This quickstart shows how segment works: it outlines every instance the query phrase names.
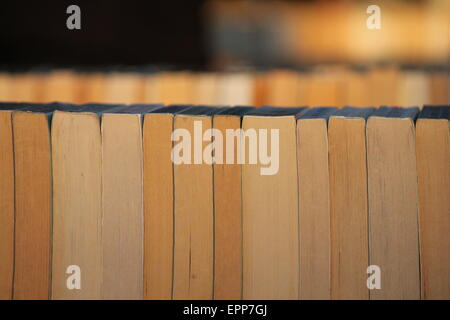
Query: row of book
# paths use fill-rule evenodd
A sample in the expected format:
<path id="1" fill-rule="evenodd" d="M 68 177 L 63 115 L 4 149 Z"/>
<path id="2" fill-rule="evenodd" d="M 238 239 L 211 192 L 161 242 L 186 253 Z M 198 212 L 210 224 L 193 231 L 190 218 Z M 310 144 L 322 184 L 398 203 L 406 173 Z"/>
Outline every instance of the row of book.
<path id="1" fill-rule="evenodd" d="M 211 107 L 184 105 L 89 105 L 2 103 L 0 107 L 0 286 L 0 299 L 432 299 L 450 299 L 450 168 L 449 107 L 399 108 L 341 108 Z"/>
<path id="2" fill-rule="evenodd" d="M 335 66 L 317 66 L 302 71 L 284 69 L 268 71 L 230 72 L 191 72 L 183 71 L 142 73 L 134 72 L 80 72 L 65 70 L 38 73 L 0 73 L 0 101 L 15 101 L 42 102 L 61 101 L 79 103 L 146 103 L 218 105 L 251 105 L 255 106 L 268 105 L 296 106 L 300 105 L 341 107 L 347 105 L 367 106 L 388 105 L 411 106 L 429 104 L 442 104 L 446 105 L 450 103 L 450 90 L 449 71 L 443 67 L 423 69 L 400 68 L 395 66 L 350 68 Z"/>

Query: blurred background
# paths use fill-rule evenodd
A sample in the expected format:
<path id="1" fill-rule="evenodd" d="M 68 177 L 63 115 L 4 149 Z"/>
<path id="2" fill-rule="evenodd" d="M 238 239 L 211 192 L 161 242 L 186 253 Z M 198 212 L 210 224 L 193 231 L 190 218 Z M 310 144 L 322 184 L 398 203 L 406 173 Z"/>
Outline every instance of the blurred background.
<path id="1" fill-rule="evenodd" d="M 348 0 L 272 1 L 268 0 L 116 1 L 17 1 L 3 0 L 0 6 L 0 101 L 64 101 L 78 103 L 92 102 L 127 103 L 177 103 L 222 105 L 337 106 L 352 105 L 356 106 L 450 104 L 450 0 Z M 66 25 L 66 8 L 73 3 L 81 8 L 81 30 L 67 30 Z M 369 5 L 378 5 L 381 10 L 381 30 L 369 30 L 366 26 Z"/>

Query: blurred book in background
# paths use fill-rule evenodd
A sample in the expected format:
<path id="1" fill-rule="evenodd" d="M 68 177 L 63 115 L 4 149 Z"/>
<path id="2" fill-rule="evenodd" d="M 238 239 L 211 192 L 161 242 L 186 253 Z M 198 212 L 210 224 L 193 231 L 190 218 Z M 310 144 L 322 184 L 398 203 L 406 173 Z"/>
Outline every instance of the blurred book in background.
<path id="1" fill-rule="evenodd" d="M 275 69 L 268 71 L 212 72 L 170 71 L 150 73 L 138 71 L 110 72 L 95 72 L 89 73 L 70 70 L 57 70 L 49 72 L 12 74 L 4 72 L 0 74 L 0 101 L 13 101 L 44 102 L 59 101 L 77 103 L 99 102 L 106 103 L 151 103 L 213 105 L 234 105 L 315 106 L 378 106 L 382 105 L 421 106 L 425 104 L 449 104 L 449 72 L 445 66 L 438 69 L 392 66 L 370 66 L 357 68 L 327 65 L 312 67 L 306 70 L 286 69 Z"/>
<path id="2" fill-rule="evenodd" d="M 221 67 L 236 64 L 244 64 L 280 66 L 329 62 L 356 63 L 394 62 L 415 64 L 424 63 L 448 63 L 450 56 L 450 2 L 438 0 L 411 1 L 397 0 L 386 2 L 340 0 L 340 1 L 231 1 L 216 0 L 207 3 L 205 9 L 208 20 L 208 43 L 213 64 Z M 366 22 L 370 15 L 367 11 L 368 5 L 379 5 L 381 12 L 381 30 L 367 29 Z"/>
<path id="3" fill-rule="evenodd" d="M 62 101 L 77 103 L 97 102 L 116 103 L 148 103 L 218 105 L 339 106 L 352 105 L 356 106 L 449 104 L 450 36 L 450 2 L 435 0 L 406 1 L 398 0 L 379 2 L 382 26 L 378 31 L 367 28 L 368 8 L 374 1 L 240 1 L 209 0 L 179 7 L 173 13 L 166 5 L 156 6 L 138 4 L 132 1 L 121 7 L 110 5 L 107 14 L 99 13 L 97 9 L 82 1 L 79 5 L 90 14 L 79 34 L 57 28 L 56 22 L 42 24 L 42 34 L 36 35 L 33 31 L 10 22 L 12 33 L 6 37 L 0 29 L 0 44 L 8 49 L 0 53 L 0 100 L 37 102 Z M 139 18 L 143 9 L 151 9 L 150 19 L 143 19 L 139 25 L 125 13 L 136 13 Z M 38 52 L 21 48 L 17 43 L 31 45 L 41 39 Z M 112 37 L 101 37 L 94 31 L 101 26 L 110 30 Z M 121 9 L 126 23 L 120 31 L 115 28 Z M 4 8 L 12 15 L 18 12 L 17 6 L 11 2 Z M 62 48 L 58 57 L 53 57 L 54 53 L 48 45 L 49 40 L 54 47 Z M 145 34 L 150 41 L 135 41 L 136 35 Z M 45 14 L 52 18 L 57 8 L 53 8 Z M 24 10 L 25 18 L 30 14 L 29 10 Z M 170 22 L 161 18 L 170 16 Z M 48 31 L 48 39 L 42 37 Z M 10 38 L 17 42 L 8 43 Z"/>

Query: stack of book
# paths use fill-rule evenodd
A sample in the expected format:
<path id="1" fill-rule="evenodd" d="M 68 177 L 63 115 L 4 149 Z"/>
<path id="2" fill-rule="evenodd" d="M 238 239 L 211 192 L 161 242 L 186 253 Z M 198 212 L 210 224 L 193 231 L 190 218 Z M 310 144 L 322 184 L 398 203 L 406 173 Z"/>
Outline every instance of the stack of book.
<path id="1" fill-rule="evenodd" d="M 428 106 L 416 108 L 247 107 L 139 104 L 128 105 L 98 104 L 73 105 L 66 103 L 0 103 L 0 278 L 0 299 L 450 299 L 450 145 L 449 126 L 450 106 Z"/>

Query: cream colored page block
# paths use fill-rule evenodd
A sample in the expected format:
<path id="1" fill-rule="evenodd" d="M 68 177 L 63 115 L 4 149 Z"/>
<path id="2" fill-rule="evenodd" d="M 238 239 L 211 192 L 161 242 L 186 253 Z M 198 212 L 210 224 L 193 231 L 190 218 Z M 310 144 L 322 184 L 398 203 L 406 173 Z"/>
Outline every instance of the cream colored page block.
<path id="1" fill-rule="evenodd" d="M 130 73 L 114 73 L 106 76 L 105 87 L 105 101 L 111 103 L 124 103 L 128 104 L 139 103 L 143 103 L 145 95 L 144 88 L 144 77 L 138 74 Z"/>
<path id="2" fill-rule="evenodd" d="M 146 103 L 162 103 L 162 87 L 159 75 L 157 74 L 150 74 L 143 77 L 143 102 Z"/>
<path id="3" fill-rule="evenodd" d="M 12 82 L 13 82 L 12 78 L 13 78 L 10 74 L 2 72 L 1 74 L 0 72 L 0 100 L 3 101 L 14 101 L 12 94 Z"/>
<path id="4" fill-rule="evenodd" d="M 53 225 L 53 243 L 52 294 L 53 299 L 100 299 L 102 295 L 102 237 L 101 158 L 101 145 L 100 122 L 98 116 L 92 113 L 72 113 L 56 111 L 53 116 L 52 127 L 53 186 L 53 204 L 54 208 Z M 66 285 L 67 276 L 66 271 L 70 265 L 78 265 L 81 270 L 81 290 L 69 290 Z"/>
<path id="5" fill-rule="evenodd" d="M 447 105 L 450 101 L 450 87 L 449 89 L 450 81 L 450 74 L 443 72 L 437 72 L 429 74 L 429 92 L 430 104 L 439 105 Z"/>
<path id="6" fill-rule="evenodd" d="M 228 74 L 223 74 L 219 76 L 218 85 L 218 103 L 221 105 L 231 105 L 229 106 L 242 105 L 244 106 L 249 105 L 253 105 L 253 78 L 251 74 L 243 73 L 230 73 Z"/>
<path id="7" fill-rule="evenodd" d="M 193 76 L 193 80 L 195 81 L 194 104 L 205 105 L 220 105 L 221 101 L 218 101 L 218 78 L 217 74 L 213 73 L 201 73 Z"/>
<path id="8" fill-rule="evenodd" d="M 368 236 L 367 181 L 365 123 L 364 119 L 353 118 L 331 117 L 329 121 L 328 135 L 329 147 L 330 188 L 331 228 L 331 299 L 337 300 L 348 299 L 364 300 L 370 298 L 366 284 L 367 276 L 366 271 L 368 264 Z"/>
<path id="9" fill-rule="evenodd" d="M 299 299 L 330 299 L 330 207 L 329 184 L 327 119 L 311 119 L 303 120 L 299 119 L 297 123 L 298 176 L 299 194 L 299 207 L 300 261 L 300 276 Z"/>
<path id="10" fill-rule="evenodd" d="M 312 106 L 333 106 L 342 107 L 345 103 L 344 99 L 346 94 L 344 85 L 342 81 L 335 76 L 332 72 L 327 70 L 321 71 L 320 70 L 312 75 L 308 75 L 309 85 L 309 90 L 307 102 L 307 105 Z"/>
<path id="11" fill-rule="evenodd" d="M 103 73 L 90 73 L 86 74 L 80 75 L 78 78 L 80 82 L 79 84 L 80 88 L 80 94 L 78 99 L 79 103 L 103 103 L 107 101 L 107 76 Z"/>
<path id="12" fill-rule="evenodd" d="M 417 71 L 406 71 L 401 74 L 399 83 L 398 96 L 398 102 L 400 106 L 420 106 L 431 103 L 431 93 L 429 89 L 430 85 L 430 77 L 425 72 Z"/>
<path id="13" fill-rule="evenodd" d="M 16 74 L 0 73 L 0 101 L 8 101 L 19 102 L 23 101 L 28 102 L 42 102 L 42 90 L 44 86 L 43 83 L 44 75 L 37 73 L 22 73 Z"/>
<path id="14" fill-rule="evenodd" d="M 49 300 L 51 272 L 51 235 L 52 213 L 51 159 L 49 122 L 47 114 L 28 112 L 14 112 L 13 121 L 15 186 L 14 263 L 14 292 L 13 299 L 18 300 Z"/>
<path id="15" fill-rule="evenodd" d="M 296 154 L 296 123 L 294 117 L 268 117 L 246 116 L 243 121 L 243 129 L 268 129 L 268 134 L 270 138 L 270 129 L 279 129 L 279 172 L 273 175 L 261 175 L 260 171 L 261 165 L 244 164 L 242 170 L 243 218 L 243 299 L 298 299 L 299 275 L 298 215 L 297 161 Z"/>
<path id="16" fill-rule="evenodd" d="M 49 73 L 48 75 L 42 76 L 43 86 L 43 92 L 42 101 L 47 102 L 57 101 L 73 103 L 78 101 L 80 94 L 80 83 L 78 75 L 76 73 L 69 71 L 62 70 Z"/>
<path id="17" fill-rule="evenodd" d="M 215 261 L 214 274 L 214 299 L 233 300 L 242 298 L 242 214 L 241 165 L 237 163 L 237 143 L 235 142 L 234 148 L 235 156 L 232 164 L 226 164 L 226 154 L 224 154 L 222 164 L 218 163 L 214 164 L 214 240 L 215 248 L 214 257 Z M 214 128 L 218 129 L 225 138 L 227 130 L 238 130 L 241 126 L 241 117 L 235 116 L 218 115 L 214 117 Z"/>
<path id="18" fill-rule="evenodd" d="M 103 299 L 143 299 L 143 206 L 142 139 L 141 114 L 111 114 L 105 113 L 102 118 L 102 147 L 103 153 L 102 170 L 103 178 L 102 182 L 103 220 Z"/>
<path id="19" fill-rule="evenodd" d="M 344 104 L 346 105 L 358 107 L 366 107 L 372 105 L 372 101 L 370 101 L 369 88 L 369 77 L 368 72 L 362 71 L 350 71 L 346 72 L 343 72 L 342 76 L 345 80 L 345 100 Z"/>
<path id="20" fill-rule="evenodd" d="M 434 120 L 428 119 L 418 119 L 416 127 L 416 145 L 419 200 L 419 218 L 421 254 L 420 258 L 421 266 L 421 281 L 422 299 L 450 299 L 450 213 L 450 148 L 449 123 L 447 119 Z"/>
<path id="21" fill-rule="evenodd" d="M 204 164 L 186 164 L 174 165 L 175 215 L 174 272 L 173 299 L 212 299 L 213 289 L 213 172 L 212 165 Z M 194 121 L 201 121 L 203 130 L 211 128 L 211 118 L 179 115 L 175 119 L 174 129 L 183 128 L 189 130 L 193 138 Z M 209 142 L 203 142 L 203 146 L 208 146 Z M 191 153 L 195 152 L 192 147 Z M 192 146 L 195 144 L 192 139 Z"/>
<path id="22" fill-rule="evenodd" d="M 12 112 L 8 111 L 0 111 L 0 261 L 3 261 L 0 264 L 0 300 L 10 300 L 12 297 L 13 274 L 14 266 L 14 220 L 15 216 L 14 203 L 14 164 L 12 118 Z"/>
<path id="23" fill-rule="evenodd" d="M 173 114 L 158 114 L 145 114 L 144 130 L 144 229 L 144 299 L 172 299 L 173 257 L 173 240 L 174 196 L 173 164 L 171 160 L 172 145 L 171 136 L 173 129 Z"/>
<path id="24" fill-rule="evenodd" d="M 163 73 L 157 75 L 156 81 L 158 82 L 158 90 L 159 102 L 163 103 L 167 105 L 172 104 L 189 104 L 194 102 L 195 96 L 194 90 L 193 75 L 187 72 L 169 72 Z"/>
<path id="25" fill-rule="evenodd" d="M 369 88 L 371 88 L 369 91 L 369 105 L 375 106 L 394 105 L 398 105 L 400 102 L 399 97 L 400 75 L 399 70 L 393 67 L 383 68 L 374 68 L 369 71 L 368 78 Z"/>
<path id="26" fill-rule="evenodd" d="M 300 77 L 298 73 L 294 72 L 286 71 L 282 71 L 280 70 L 269 73 L 267 79 L 267 85 L 268 87 L 266 104 L 273 106 L 299 106 L 300 98 Z"/>
<path id="27" fill-rule="evenodd" d="M 371 117 L 368 121 L 367 128 L 367 142 L 369 211 L 370 263 L 381 267 L 382 277 L 381 290 L 371 290 L 370 295 L 371 299 L 420 299 L 419 248 L 418 219 L 418 198 L 414 124 L 411 119 Z"/>

